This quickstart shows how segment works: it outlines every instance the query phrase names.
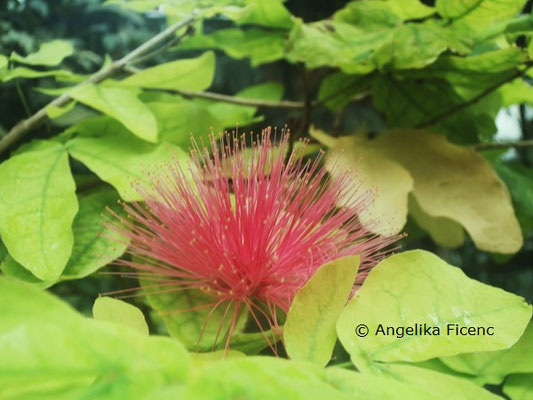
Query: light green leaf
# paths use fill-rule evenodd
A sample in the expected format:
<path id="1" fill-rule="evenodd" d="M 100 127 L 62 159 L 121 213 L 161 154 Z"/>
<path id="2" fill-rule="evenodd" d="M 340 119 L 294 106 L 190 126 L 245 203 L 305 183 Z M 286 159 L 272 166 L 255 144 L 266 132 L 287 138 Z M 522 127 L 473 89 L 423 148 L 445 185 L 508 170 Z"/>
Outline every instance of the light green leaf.
<path id="1" fill-rule="evenodd" d="M 467 50 L 460 43 L 458 38 L 454 37 L 451 32 L 431 21 L 429 22 L 414 24 L 405 24 L 395 29 L 390 41 L 379 48 L 374 55 L 374 61 L 380 69 L 386 68 L 399 69 L 413 69 L 422 68 L 436 61 L 440 54 L 448 49 L 457 46 L 463 51 Z"/>
<path id="2" fill-rule="evenodd" d="M 202 101 L 197 104 L 205 104 L 210 113 L 217 118 L 223 128 L 234 128 L 237 126 L 242 127 L 258 121 L 263 117 L 254 117 L 257 111 L 257 107 L 236 105 L 222 102 L 218 102 Z M 235 94 L 235 97 L 271 101 L 280 101 L 283 95 L 283 85 L 273 82 L 269 82 L 251 86 Z"/>
<path id="3" fill-rule="evenodd" d="M 73 53 L 73 48 L 70 42 L 63 40 L 53 40 L 41 44 L 38 51 L 29 55 L 24 57 L 14 52 L 11 55 L 11 60 L 17 62 L 30 65 L 35 65 L 54 66 L 60 64 L 63 60 L 65 58 L 69 56 Z"/>
<path id="4" fill-rule="evenodd" d="M 131 89 L 90 84 L 87 84 L 77 87 L 68 93 L 78 101 L 100 111 L 109 116 L 116 119 L 137 136 L 142 139 L 151 142 L 155 142 L 157 138 L 157 123 L 155 118 L 149 107 L 148 107 L 138 99 L 136 91 Z"/>
<path id="5" fill-rule="evenodd" d="M 493 394 L 473 383 L 467 380 L 430 370 L 409 365 L 385 364 L 380 366 L 381 369 L 379 374 L 385 377 L 391 377 L 403 383 L 420 387 L 425 389 L 429 392 L 433 393 L 444 399 L 469 400 L 502 400 L 499 396 Z"/>
<path id="6" fill-rule="evenodd" d="M 111 322 L 128 327 L 143 335 L 149 335 L 149 330 L 145 318 L 141 310 L 134 306 L 121 300 L 108 297 L 99 297 L 95 300 L 92 311 L 94 320 Z"/>
<path id="7" fill-rule="evenodd" d="M 38 71 L 23 67 L 17 67 L 12 69 L 0 70 L 0 81 L 6 82 L 12 79 L 19 78 L 33 78 L 52 77 L 59 78 L 61 77 L 66 78 L 70 77 L 74 74 L 67 70 L 60 70 Z"/>
<path id="8" fill-rule="evenodd" d="M 71 102 L 66 105 L 61 107 L 50 105 L 46 107 L 46 112 L 47 116 L 51 119 L 56 119 L 73 110 L 76 104 L 75 102 Z"/>
<path id="9" fill-rule="evenodd" d="M 372 58 L 374 52 L 391 38 L 392 29 L 384 31 L 368 31 L 343 22 L 320 21 L 314 23 L 306 24 L 299 22 L 292 28 L 286 50 L 286 56 L 289 61 L 296 62 L 303 62 L 309 68 L 315 68 L 325 66 L 338 67 L 347 74 L 367 74 L 376 68 Z"/>
<path id="10" fill-rule="evenodd" d="M 9 61 L 7 57 L 1 54 L 0 55 L 0 70 L 6 69 L 8 65 L 8 61 Z"/>
<path id="11" fill-rule="evenodd" d="M 185 152 L 178 147 L 165 143 L 153 145 L 132 137 L 119 128 L 115 131 L 109 125 L 109 121 L 105 119 L 96 120 L 95 128 L 99 123 L 106 132 L 102 136 L 94 137 L 78 137 L 69 141 L 66 145 L 70 155 L 83 163 L 103 180 L 115 187 L 123 199 L 127 201 L 142 200 L 134 185 L 140 183 L 150 186 L 151 182 L 148 175 L 159 170 L 166 163 L 175 161 L 184 162 L 188 157 Z"/>
<path id="12" fill-rule="evenodd" d="M 503 388 L 503 392 L 507 395 L 513 400 L 533 400 L 533 374 L 523 374 L 519 375 L 513 375 L 508 378 L 505 383 Z"/>
<path id="13" fill-rule="evenodd" d="M 122 255 L 127 246 L 124 237 L 113 239 L 116 235 L 113 231 L 103 224 L 104 220 L 102 216 L 107 206 L 120 216 L 123 209 L 117 206 L 118 195 L 114 190 L 102 189 L 90 193 L 79 198 L 79 211 L 73 222 L 74 244 L 71 256 L 61 276 L 61 280 L 78 279 L 87 276 Z"/>
<path id="14" fill-rule="evenodd" d="M 73 244 L 72 222 L 78 210 L 74 181 L 70 172 L 67 153 L 61 144 L 43 141 L 38 143 L 29 151 L 15 155 L 0 165 L 0 231 L 3 241 L 13 258 L 40 279 L 44 281 L 56 281 L 61 274 L 71 253 Z"/>
<path id="15" fill-rule="evenodd" d="M 8 253 L 0 264 L 0 270 L 4 273 L 6 277 L 13 280 L 20 281 L 30 284 L 43 289 L 52 285 L 56 282 L 44 282 L 38 278 L 12 258 Z"/>
<path id="16" fill-rule="evenodd" d="M 291 14 L 283 4 L 284 0 L 244 0 L 244 4 L 250 7 L 250 11 L 243 14 L 235 21 L 240 24 L 252 24 L 269 27 L 278 28 L 290 28 L 292 25 Z"/>
<path id="17" fill-rule="evenodd" d="M 286 350 L 291 359 L 312 362 L 324 367 L 330 360 L 337 337 L 335 330 L 335 324 L 348 299 L 354 284 L 359 264 L 359 257 L 351 256 L 338 259 L 325 264 L 319 268 L 309 281 L 299 290 L 294 299 L 288 313 L 283 332 Z"/>
<path id="18" fill-rule="evenodd" d="M 435 6 L 439 14 L 445 18 L 452 19 L 454 26 L 471 31 L 480 32 L 486 29 L 498 21 L 504 21 L 513 18 L 522 8 L 526 1 L 524 0 L 437 0 Z"/>
<path id="19" fill-rule="evenodd" d="M 431 253 L 419 250 L 396 254 L 379 263 L 370 273 L 362 287 L 348 304 L 337 322 L 337 332 L 341 342 L 359 368 L 379 368 L 374 361 L 419 361 L 467 352 L 501 350 L 510 347 L 519 339 L 531 318 L 532 308 L 520 297 L 470 279 L 459 269 L 451 266 Z M 456 323 L 459 328 L 485 328 L 485 335 L 463 335 L 455 332 Z M 355 329 L 360 324 L 366 324 L 369 334 L 365 337 L 357 337 Z M 414 334 L 416 327 L 422 327 L 422 333 Z M 493 335 L 488 335 L 488 327 L 493 327 Z M 406 334 L 407 327 L 412 327 L 411 335 Z M 387 335 L 387 327 L 395 331 Z M 424 324 L 432 329 L 424 330 Z"/>
<path id="20" fill-rule="evenodd" d="M 352 398 L 326 381 L 324 370 L 313 364 L 286 360 L 279 358 L 254 356 L 210 363 L 203 369 L 202 373 L 192 379 L 182 398 L 193 400 L 238 399 L 257 399 L 268 400 L 291 399 L 297 400 L 312 399 L 324 399 L 347 400 Z"/>
<path id="21" fill-rule="evenodd" d="M 146 337 L 124 326 L 97 321 L 83 317 L 66 304 L 46 292 L 0 278 L 0 355 L 0 397 L 4 399 L 33 399 L 37 398 L 62 399 L 83 398 L 116 399 L 124 398 L 137 399 L 160 386 L 184 383 L 190 372 L 191 364 L 187 352 L 177 341 L 161 337 Z"/>
<path id="22" fill-rule="evenodd" d="M 465 234 L 463 228 L 456 222 L 448 218 L 440 217 L 433 217 L 429 215 L 422 209 L 413 195 L 409 195 L 409 213 L 420 228 L 428 232 L 434 242 L 441 246 L 449 248 L 456 248 L 464 244 L 465 238 Z"/>
<path id="23" fill-rule="evenodd" d="M 498 351 L 470 353 L 457 355 L 452 357 L 446 357 L 441 359 L 444 364 L 456 371 L 478 377 L 483 383 L 496 384 L 500 384 L 507 375 L 518 373 L 533 373 L 533 325 L 531 322 L 520 339 L 520 340 L 509 349 Z"/>
<path id="24" fill-rule="evenodd" d="M 183 59 L 165 63 L 143 70 L 119 82 L 120 86 L 170 90 L 175 89 L 201 91 L 207 89 L 211 84 L 213 80 L 215 69 L 215 56 L 213 52 L 207 52 L 197 58 L 187 59 Z"/>
<path id="25" fill-rule="evenodd" d="M 508 106 L 516 104 L 526 104 L 533 107 L 533 87 L 521 78 L 519 78 L 501 87 L 499 91 L 503 98 L 503 105 Z"/>
<path id="26" fill-rule="evenodd" d="M 405 19 L 414 19 L 423 18 L 435 13 L 435 9 L 424 4 L 419 0 L 388 0 L 389 5 L 390 9 L 394 11 L 398 15 Z"/>
<path id="27" fill-rule="evenodd" d="M 234 310 L 231 306 L 226 314 L 227 303 L 220 305 L 215 311 L 211 312 L 216 301 L 213 297 L 198 290 L 185 290 L 169 291 L 169 289 L 162 290 L 158 288 L 153 288 L 154 284 L 147 280 L 141 282 L 148 301 L 152 308 L 159 312 L 170 335 L 183 343 L 187 348 L 197 351 L 210 351 L 216 347 L 215 342 L 218 336 L 217 344 L 224 346 L 226 341 L 226 334 L 231 323 Z M 235 334 L 244 327 L 246 316 L 241 314 L 235 327 Z M 192 308 L 210 305 L 199 310 L 186 311 Z M 245 310 L 241 308 L 240 313 Z M 218 333 L 220 327 L 220 335 Z"/>
<path id="28" fill-rule="evenodd" d="M 175 102 L 152 102 L 146 103 L 156 117 L 159 131 L 158 135 L 160 140 L 179 146 L 183 149 L 188 149 L 191 145 L 191 136 L 198 140 L 209 135 L 213 131 L 217 133 L 223 128 L 223 125 L 216 116 L 212 114 L 206 106 L 194 101 L 177 99 Z"/>
<path id="29" fill-rule="evenodd" d="M 286 38 L 286 33 L 275 31 L 269 31 L 256 28 L 251 28 L 246 30 L 236 29 L 229 29 L 219 30 L 209 35 L 198 34 L 192 37 L 180 45 L 180 49 L 203 49 L 208 48 L 221 50 L 233 58 L 241 59 L 249 57 L 253 68 L 262 64 L 272 62 L 283 58 Z"/>
<path id="30" fill-rule="evenodd" d="M 407 169 L 414 179 L 414 188 L 412 193 L 425 213 L 433 217 L 449 218 L 461 224 L 470 235 L 478 248 L 490 252 L 507 254 L 516 252 L 521 248 L 523 240 L 519 224 L 515 216 L 508 190 L 485 160 L 472 149 L 460 147 L 448 142 L 445 137 L 422 131 L 400 130 L 381 135 L 370 143 L 381 152 Z"/>

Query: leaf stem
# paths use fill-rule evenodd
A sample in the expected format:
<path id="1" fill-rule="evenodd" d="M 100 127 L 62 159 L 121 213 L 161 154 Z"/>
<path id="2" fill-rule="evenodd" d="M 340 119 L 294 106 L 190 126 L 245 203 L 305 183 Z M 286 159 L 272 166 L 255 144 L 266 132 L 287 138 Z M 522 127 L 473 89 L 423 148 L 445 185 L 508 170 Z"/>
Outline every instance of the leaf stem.
<path id="1" fill-rule="evenodd" d="M 510 147 L 517 148 L 529 147 L 533 146 L 533 139 L 528 140 L 499 142 L 485 143 L 476 144 L 472 146 L 475 150 L 480 151 L 506 148 Z"/>

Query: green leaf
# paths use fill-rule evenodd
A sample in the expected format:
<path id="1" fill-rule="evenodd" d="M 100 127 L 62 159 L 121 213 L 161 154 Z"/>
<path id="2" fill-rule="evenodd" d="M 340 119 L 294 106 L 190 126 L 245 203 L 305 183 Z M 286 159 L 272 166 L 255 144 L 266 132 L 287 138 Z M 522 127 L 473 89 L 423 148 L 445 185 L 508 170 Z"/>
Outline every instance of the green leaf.
<path id="1" fill-rule="evenodd" d="M 61 107 L 50 105 L 45 108 L 47 116 L 51 119 L 55 119 L 59 118 L 67 113 L 71 111 L 75 108 L 76 104 L 75 102 L 71 102 L 66 105 Z"/>
<path id="2" fill-rule="evenodd" d="M 428 232 L 434 242 L 441 246 L 449 248 L 456 248 L 464 244 L 465 238 L 465 234 L 463 228 L 456 222 L 448 218 L 440 217 L 433 217 L 428 214 L 422 209 L 413 195 L 409 195 L 409 213 L 420 228 Z"/>
<path id="3" fill-rule="evenodd" d="M 501 350 L 510 347 L 519 339 L 531 318 L 532 308 L 523 298 L 469 279 L 460 269 L 452 267 L 431 253 L 419 250 L 396 254 L 379 263 L 370 273 L 361 288 L 343 311 L 337 323 L 337 332 L 341 342 L 359 368 L 379 368 L 375 361 L 419 361 L 467 352 Z M 455 329 L 456 324 L 460 327 L 483 327 L 489 334 L 488 327 L 493 327 L 493 335 L 457 335 Z M 369 334 L 365 337 L 358 337 L 354 331 L 359 324 L 366 324 Z M 425 323 L 431 334 L 414 334 L 416 325 L 423 328 Z M 389 326 L 397 333 L 384 334 Z M 411 335 L 405 334 L 407 327 L 413 327 Z"/>
<path id="4" fill-rule="evenodd" d="M 513 400 L 533 400 L 533 374 L 524 374 L 520 375 L 513 375 L 508 378 L 505 383 L 503 388 L 503 392 L 507 395 Z"/>
<path id="5" fill-rule="evenodd" d="M 206 106 L 194 101 L 179 99 L 173 102 L 163 102 L 159 101 L 146 103 L 156 117 L 159 131 L 158 135 L 160 140 L 171 143 L 185 149 L 191 146 L 191 136 L 198 140 L 209 135 L 213 131 L 218 133 L 223 127 L 223 125 L 216 116 L 212 114 Z"/>
<path id="6" fill-rule="evenodd" d="M 2 70 L 7 69 L 9 60 L 7 57 L 1 54 L 0 55 L 0 70 Z"/>
<path id="7" fill-rule="evenodd" d="M 324 370 L 313 364 L 286 360 L 279 358 L 254 356 L 210 363 L 203 369 L 202 373 L 192 379 L 182 398 L 193 400 L 228 399 L 257 399 L 268 400 L 291 399 L 299 400 L 310 399 L 331 399 L 346 400 L 352 398 L 326 381 Z"/>
<path id="8" fill-rule="evenodd" d="M 425 23 L 413 24 L 405 24 L 395 29 L 391 39 L 377 50 L 373 57 L 378 68 L 407 69 L 413 69 L 422 68 L 436 61 L 440 54 L 450 48 L 456 47 L 463 51 L 468 51 L 460 42 L 459 38 L 455 37 L 450 31 L 430 21 Z"/>
<path id="9" fill-rule="evenodd" d="M 12 53 L 10 59 L 16 62 L 31 65 L 35 65 L 54 66 L 60 64 L 63 60 L 65 58 L 69 56 L 73 53 L 73 48 L 70 42 L 63 40 L 53 40 L 41 44 L 38 51 L 34 53 L 32 53 L 25 57 L 21 56 L 15 52 Z"/>
<path id="10" fill-rule="evenodd" d="M 513 18 L 523 7 L 526 1 L 524 0 L 437 0 L 435 6 L 438 12 L 442 17 L 453 20 L 453 26 L 471 31 L 480 32 L 486 29 L 498 21 L 504 21 Z"/>
<path id="11" fill-rule="evenodd" d="M 140 309 L 130 304 L 120 300 L 109 297 L 99 297 L 95 300 L 92 311 L 94 320 L 105 321 L 115 323 L 128 327 L 143 335 L 149 335 L 149 330 L 144 316 Z"/>
<path id="12" fill-rule="evenodd" d="M 155 118 L 149 107 L 148 107 L 138 99 L 136 91 L 131 89 L 90 84 L 87 84 L 77 87 L 68 93 L 78 101 L 100 111 L 109 116 L 116 119 L 137 136 L 142 139 L 151 142 L 155 142 L 157 138 L 157 123 Z"/>
<path id="13" fill-rule="evenodd" d="M 523 240 L 519 225 L 514 213 L 510 196 L 507 189 L 484 159 L 472 149 L 460 147 L 449 143 L 445 137 L 422 131 L 402 130 L 381 135 L 369 143 L 385 155 L 405 167 L 414 179 L 414 188 L 412 193 L 423 211 L 431 217 L 441 217 L 451 219 L 461 224 L 470 235 L 478 248 L 489 252 L 509 254 L 517 252 L 521 248 Z"/>
<path id="14" fill-rule="evenodd" d="M 73 75 L 73 73 L 67 70 L 60 70 L 38 71 L 23 67 L 17 67 L 12 69 L 0 70 L 0 81 L 6 82 L 12 79 L 19 78 L 35 78 L 50 77 L 61 78 L 59 77 L 67 78 Z"/>
<path id="15" fill-rule="evenodd" d="M 67 153 L 62 145 L 54 142 L 41 141 L 28 152 L 15 155 L 0 165 L 0 231 L 3 241 L 13 258 L 40 279 L 44 281 L 56 281 L 61 274 L 71 253 L 73 244 L 72 222 L 78 210 L 74 181 L 70 172 Z"/>
<path id="16" fill-rule="evenodd" d="M 138 399 L 160 386 L 184 383 L 189 376 L 191 364 L 187 352 L 177 341 L 161 337 L 148 337 L 123 326 L 97 321 L 83 317 L 66 304 L 46 292 L 0 278 L 0 355 L 0 397 L 12 399 L 31 399 L 40 398 L 61 399 L 84 398 L 113 399 L 125 398 Z"/>
<path id="17" fill-rule="evenodd" d="M 73 222 L 74 244 L 71 256 L 61 277 L 62 280 L 83 278 L 122 255 L 127 246 L 124 237 L 117 237 L 113 231 L 103 224 L 104 220 L 102 216 L 107 207 L 120 216 L 123 212 L 122 208 L 117 206 L 118 194 L 113 190 L 101 189 L 92 192 L 79 198 L 79 211 Z"/>
<path id="18" fill-rule="evenodd" d="M 210 113 L 220 122 L 222 128 L 234 128 L 237 126 L 242 127 L 258 121 L 263 117 L 254 117 L 257 111 L 257 107 L 249 106 L 243 106 L 221 102 L 199 101 L 196 104 L 205 104 Z M 271 101 L 280 101 L 283 95 L 283 86 L 275 82 L 267 82 L 261 84 L 250 86 L 235 94 L 235 97 Z"/>
<path id="19" fill-rule="evenodd" d="M 221 50 L 233 58 L 240 59 L 249 57 L 253 68 L 262 64 L 272 62 L 283 58 L 286 39 L 286 33 L 274 31 L 269 31 L 256 28 L 251 28 L 246 30 L 236 29 L 229 29 L 219 30 L 209 35 L 198 34 L 192 37 L 180 45 L 180 49 L 203 49 L 208 48 Z"/>
<path id="20" fill-rule="evenodd" d="M 16 261 L 8 254 L 7 254 L 0 264 L 0 270 L 10 279 L 27 283 L 43 289 L 50 286 L 55 282 L 47 282 L 43 281 L 38 278 Z"/>
<path id="21" fill-rule="evenodd" d="M 175 290 L 153 288 L 154 284 L 147 280 L 141 282 L 144 288 L 144 292 L 151 307 L 159 312 L 170 335 L 180 341 L 188 348 L 197 351 L 210 351 L 216 347 L 214 343 L 225 345 L 225 335 L 231 323 L 233 314 L 233 307 L 228 308 L 228 303 L 222 304 L 212 312 L 213 304 L 218 300 L 198 290 Z M 243 328 L 245 323 L 245 316 L 241 315 L 235 327 L 235 333 Z M 211 306 L 195 310 L 187 311 L 196 307 L 206 306 L 210 304 Z"/>
<path id="22" fill-rule="evenodd" d="M 372 58 L 374 52 L 391 38 L 392 29 L 385 31 L 370 31 L 342 22 L 319 21 L 314 23 L 306 24 L 299 22 L 292 29 L 286 49 L 286 58 L 292 62 L 303 62 L 309 68 L 315 68 L 324 66 L 339 67 L 345 74 L 367 74 L 376 68 Z"/>
<path id="23" fill-rule="evenodd" d="M 398 15 L 405 19 L 416 19 L 423 18 L 435 13 L 435 9 L 424 4 L 419 0 L 388 0 L 389 5 L 390 9 L 394 11 Z"/>
<path id="24" fill-rule="evenodd" d="M 215 56 L 213 52 L 207 52 L 196 58 L 178 60 L 161 64 L 141 71 L 119 82 L 120 86 L 170 90 L 175 89 L 201 91 L 207 89 L 211 84 L 213 80 L 215 69 Z"/>
<path id="25" fill-rule="evenodd" d="M 335 324 L 348 299 L 354 284 L 359 264 L 359 257 L 351 256 L 338 259 L 325 264 L 319 268 L 309 281 L 299 290 L 294 299 L 288 313 L 283 332 L 286 350 L 291 359 L 312 362 L 324 367 L 330 360 L 337 337 L 335 330 Z"/>
<path id="26" fill-rule="evenodd" d="M 521 78 L 519 78 L 501 87 L 499 91 L 503 98 L 503 106 L 508 106 L 516 104 L 526 104 L 533 107 L 533 87 Z"/>
<path id="27" fill-rule="evenodd" d="M 371 82 L 370 80 L 364 78 L 364 75 L 347 75 L 341 72 L 337 72 L 328 76 L 321 82 L 318 94 L 318 102 L 333 110 L 340 109 L 356 98 L 358 94 L 360 94 L 367 90 Z"/>
<path id="28" fill-rule="evenodd" d="M 451 357 L 446 357 L 441 359 L 444 364 L 450 368 L 461 373 L 475 376 L 483 382 L 491 384 L 500 384 L 507 375 L 518 373 L 533 373 L 533 324 L 530 323 L 519 341 L 510 348 L 505 350 L 497 351 L 462 354 Z"/>
<path id="29" fill-rule="evenodd" d="M 250 12 L 241 15 L 236 21 L 240 24 L 252 24 L 269 27 L 278 28 L 290 28 L 292 25 L 291 14 L 283 4 L 284 0 L 244 0 L 244 4 L 250 7 Z"/>
<path id="30" fill-rule="evenodd" d="M 491 164 L 504 182 L 505 182 L 511 193 L 516 214 L 521 226 L 524 237 L 527 237 L 533 228 L 533 211 L 531 207 L 533 203 L 533 170 L 518 163 L 505 163 L 495 162 Z"/>
<path id="31" fill-rule="evenodd" d="M 174 161 L 184 162 L 187 158 L 186 153 L 178 147 L 165 143 L 154 145 L 145 142 L 128 135 L 120 125 L 103 118 L 92 121 L 95 127 L 100 125 L 104 134 L 97 137 L 78 137 L 69 141 L 66 145 L 70 155 L 83 163 L 103 180 L 116 188 L 122 198 L 127 201 L 142 200 L 134 185 L 142 182 L 150 187 L 152 179 L 147 176 L 152 172 L 157 172 L 163 164 Z M 118 126 L 117 131 L 112 128 Z"/>
<path id="32" fill-rule="evenodd" d="M 467 380 L 430 370 L 408 365 L 387 364 L 381 366 L 380 375 L 391 377 L 403 383 L 418 386 L 438 395 L 440 397 L 444 399 L 479 400 L 497 400 L 502 398 L 493 394 L 473 383 Z"/>

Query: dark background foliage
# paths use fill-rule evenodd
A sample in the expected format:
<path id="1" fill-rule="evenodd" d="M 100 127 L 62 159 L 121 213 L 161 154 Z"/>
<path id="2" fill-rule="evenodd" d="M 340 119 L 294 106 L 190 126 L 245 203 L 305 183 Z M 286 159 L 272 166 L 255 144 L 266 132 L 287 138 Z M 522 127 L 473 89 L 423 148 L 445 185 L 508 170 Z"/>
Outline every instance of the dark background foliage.
<path id="1" fill-rule="evenodd" d="M 0 3 L 0 53 L 8 55 L 13 51 L 26 54 L 36 50 L 41 42 L 58 38 L 70 39 L 74 44 L 77 51 L 66 61 L 65 66 L 75 72 L 83 74 L 94 72 L 102 64 L 104 55 L 108 54 L 114 59 L 121 57 L 160 31 L 166 24 L 164 16 L 156 13 L 140 14 L 117 7 L 104 7 L 101 0 L 8 0 Z M 434 252 L 454 265 L 460 266 L 470 276 L 533 300 L 533 235 L 529 234 L 521 251 L 513 256 L 496 256 L 476 249 L 469 239 L 459 250 L 447 250 L 436 245 L 410 220 L 406 227 L 409 237 L 402 242 L 405 249 L 422 248 Z M 308 72 L 303 84 L 301 66 L 280 61 L 253 68 L 248 60 L 235 60 L 217 51 L 217 66 L 215 79 L 210 91 L 231 94 L 256 83 L 273 80 L 284 84 L 286 99 L 303 100 L 305 91 L 316 94 L 320 80 L 330 72 L 326 67 Z M 0 93 L 0 136 L 16 123 L 45 105 L 50 98 L 35 91 L 35 87 L 48 85 L 46 78 L 38 81 L 16 80 L 3 84 Z M 377 131 L 384 127 L 383 119 L 368 100 L 348 107 L 339 123 L 334 114 L 323 107 L 315 108 L 312 118 L 315 124 L 326 129 L 335 129 L 341 132 L 351 132 L 363 125 L 368 129 Z M 95 294 L 122 287 L 128 283 L 102 275 L 96 275 L 90 278 L 58 284 L 52 290 L 87 312 L 90 308 Z M 344 6 L 344 1 L 320 1 L 290 0 L 285 4 L 292 13 L 307 22 L 325 19 Z M 299 112 L 269 109 L 264 111 L 266 124 L 281 127 L 287 124 L 293 131 L 297 131 L 302 118 Z M 520 123 L 523 139 L 533 139 L 533 124 L 526 112 L 526 105 L 520 107 Z M 533 164 L 533 153 L 530 147 L 517 150 L 515 157 L 518 162 L 530 168 Z M 50 137 L 64 128 L 49 122 L 33 136 Z M 150 60 L 148 66 L 176 58 L 176 53 L 169 52 Z M 206 31 L 217 29 L 230 22 L 211 21 L 206 26 Z M 180 51 L 177 56 L 186 57 L 196 53 Z M 530 11 L 533 2 L 529 1 L 525 8 L 526 12 Z M 257 130 L 264 126 L 262 122 L 253 127 Z M 423 2 L 432 5 L 432 0 Z"/>

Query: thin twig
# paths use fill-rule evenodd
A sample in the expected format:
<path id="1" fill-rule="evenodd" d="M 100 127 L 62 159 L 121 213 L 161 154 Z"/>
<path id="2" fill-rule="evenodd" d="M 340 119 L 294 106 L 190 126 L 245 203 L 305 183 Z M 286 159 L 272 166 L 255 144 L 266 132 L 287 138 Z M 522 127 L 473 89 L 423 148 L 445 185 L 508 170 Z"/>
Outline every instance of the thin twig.
<path id="1" fill-rule="evenodd" d="M 517 148 L 529 147 L 533 146 L 533 140 L 524 140 L 520 141 L 508 141 L 504 142 L 482 143 L 471 146 L 476 150 L 479 151 L 497 149 L 501 149 L 510 147 Z"/>
<path id="2" fill-rule="evenodd" d="M 194 97 L 207 99 L 245 106 L 247 106 L 277 108 L 292 109 L 301 109 L 305 108 L 305 103 L 292 101 L 282 101 L 276 102 L 264 100 L 244 98 L 226 95 L 210 92 L 201 92 L 171 89 L 173 90 L 166 90 L 186 97 Z"/>
<path id="3" fill-rule="evenodd" d="M 10 146 L 29 132 L 42 124 L 47 118 L 46 108 L 52 106 L 61 107 L 73 100 L 69 93 L 79 87 L 91 83 L 97 83 L 107 78 L 150 49 L 173 34 L 177 30 L 193 22 L 196 18 L 198 14 L 194 13 L 186 18 L 170 26 L 135 49 L 124 57 L 114 62 L 108 67 L 97 72 L 85 81 L 76 86 L 68 92 L 60 96 L 38 111 L 30 117 L 16 124 L 5 136 L 0 139 L 0 153 L 2 153 Z"/>
<path id="4" fill-rule="evenodd" d="M 463 109 L 468 107 L 476 103 L 486 96 L 493 92 L 506 83 L 510 82 L 517 78 L 522 77 L 526 72 L 529 69 L 533 66 L 532 64 L 525 64 L 527 65 L 525 69 L 516 72 L 505 79 L 494 84 L 490 86 L 480 93 L 469 100 L 465 102 L 452 107 L 449 109 L 444 111 L 417 125 L 416 128 L 424 128 L 432 125 L 442 120 L 447 118 Z"/>

